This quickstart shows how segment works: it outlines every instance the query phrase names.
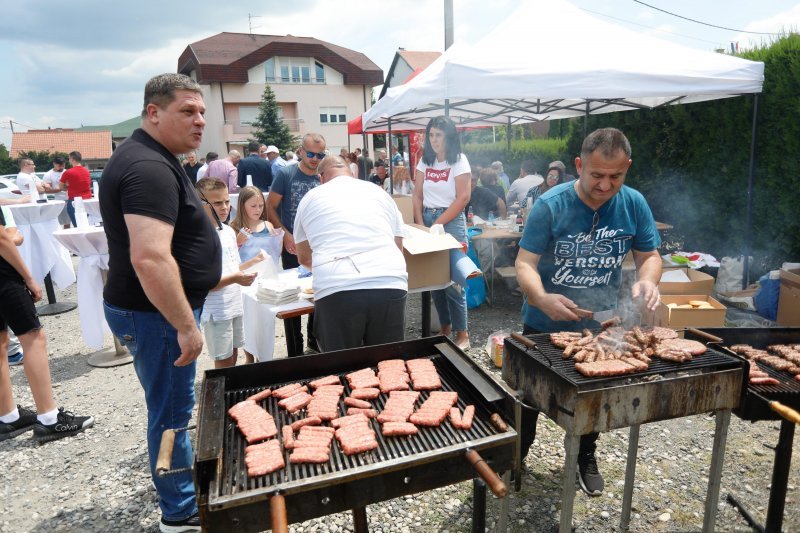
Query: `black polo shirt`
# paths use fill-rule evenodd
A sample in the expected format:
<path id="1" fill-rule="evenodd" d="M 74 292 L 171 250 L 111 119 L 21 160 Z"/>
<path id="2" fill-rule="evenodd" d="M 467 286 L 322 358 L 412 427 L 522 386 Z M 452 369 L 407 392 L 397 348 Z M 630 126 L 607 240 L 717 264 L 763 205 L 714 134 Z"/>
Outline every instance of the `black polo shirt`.
<path id="1" fill-rule="evenodd" d="M 131 263 L 129 234 L 124 218 L 124 214 L 136 214 L 161 220 L 173 226 L 172 253 L 179 267 L 184 292 L 192 308 L 200 308 L 209 290 L 219 282 L 221 275 L 221 244 L 196 192 L 178 159 L 142 129 L 138 129 L 116 149 L 105 168 L 99 196 L 101 213 L 109 247 L 109 272 L 103 298 L 111 305 L 135 311 L 156 311 L 155 306 L 147 298 Z"/>

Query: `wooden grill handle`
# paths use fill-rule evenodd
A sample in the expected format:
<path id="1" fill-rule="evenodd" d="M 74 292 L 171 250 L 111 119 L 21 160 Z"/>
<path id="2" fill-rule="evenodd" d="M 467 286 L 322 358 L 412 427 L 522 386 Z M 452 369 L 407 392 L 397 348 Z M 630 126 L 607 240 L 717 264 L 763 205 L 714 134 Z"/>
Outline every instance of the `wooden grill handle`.
<path id="1" fill-rule="evenodd" d="M 289 533 L 288 525 L 286 504 L 284 496 L 276 492 L 270 499 L 271 527 L 273 533 Z"/>
<path id="2" fill-rule="evenodd" d="M 499 476 L 481 457 L 475 450 L 467 450 L 466 457 L 471 464 L 496 497 L 501 498 L 505 497 L 508 493 L 508 488 Z"/>
<path id="3" fill-rule="evenodd" d="M 779 414 L 787 420 L 796 424 L 800 424 L 800 412 L 797 411 L 777 401 L 770 401 L 769 405 L 771 409 Z"/>
<path id="4" fill-rule="evenodd" d="M 165 476 L 171 469 L 171 464 L 175 438 L 176 433 L 174 429 L 166 429 L 162 434 L 162 438 L 160 444 L 156 467 L 156 472 L 159 477 Z"/>
<path id="5" fill-rule="evenodd" d="M 534 341 L 524 336 L 521 333 L 513 332 L 511 334 L 511 338 L 519 342 L 525 346 L 529 349 L 532 349 L 536 347 L 536 345 Z"/>
<path id="6" fill-rule="evenodd" d="M 724 342 L 722 338 L 712 335 L 711 334 L 695 328 L 687 328 L 686 331 L 691 333 L 696 336 L 705 339 L 707 342 L 718 343 Z"/>

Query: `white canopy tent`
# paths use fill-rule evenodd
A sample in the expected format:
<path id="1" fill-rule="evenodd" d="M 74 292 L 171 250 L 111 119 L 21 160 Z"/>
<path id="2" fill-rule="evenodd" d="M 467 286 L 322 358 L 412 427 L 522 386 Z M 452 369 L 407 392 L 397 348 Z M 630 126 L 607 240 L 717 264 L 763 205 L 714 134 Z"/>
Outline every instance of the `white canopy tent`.
<path id="1" fill-rule="evenodd" d="M 422 130 L 431 117 L 443 114 L 446 105 L 449 115 L 459 127 L 504 125 L 634 109 L 653 108 L 669 104 L 697 102 L 762 91 L 764 64 L 727 55 L 688 48 L 597 19 L 563 0 L 525 1 L 502 23 L 473 46 L 455 44 L 409 83 L 390 89 L 363 117 L 363 131 Z"/>

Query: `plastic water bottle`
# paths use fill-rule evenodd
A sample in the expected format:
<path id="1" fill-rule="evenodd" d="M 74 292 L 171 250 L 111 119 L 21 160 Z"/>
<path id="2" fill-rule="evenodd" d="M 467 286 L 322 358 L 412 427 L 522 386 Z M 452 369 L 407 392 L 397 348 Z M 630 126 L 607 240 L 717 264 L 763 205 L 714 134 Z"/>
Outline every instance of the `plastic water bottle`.
<path id="1" fill-rule="evenodd" d="M 490 211 L 488 215 L 488 223 L 490 226 L 494 226 L 495 224 L 495 215 L 494 211 Z"/>
<path id="2" fill-rule="evenodd" d="M 76 224 L 78 228 L 83 228 L 89 226 L 88 218 L 83 201 L 83 197 L 76 197 L 73 201 L 73 206 L 75 210 L 75 214 Z"/>
<path id="3" fill-rule="evenodd" d="M 246 185 L 249 186 L 253 186 L 253 182 L 252 175 L 246 175 Z"/>

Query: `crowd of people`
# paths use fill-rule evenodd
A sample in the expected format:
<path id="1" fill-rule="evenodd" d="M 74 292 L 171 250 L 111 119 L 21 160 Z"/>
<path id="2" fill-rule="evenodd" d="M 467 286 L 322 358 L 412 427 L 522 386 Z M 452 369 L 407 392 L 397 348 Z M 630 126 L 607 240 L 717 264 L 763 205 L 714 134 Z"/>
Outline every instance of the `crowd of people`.
<path id="1" fill-rule="evenodd" d="M 205 106 L 199 84 L 182 74 L 163 74 L 150 79 L 145 88 L 141 127 L 116 149 L 103 172 L 99 203 L 109 246 L 109 272 L 103 295 L 105 316 L 112 333 L 127 347 L 144 394 L 148 413 L 147 444 L 152 478 L 159 497 L 162 532 L 199 530 L 198 508 L 191 474 L 192 446 L 187 432 L 176 434 L 172 466 L 187 471 L 166 478 L 156 475 L 155 466 L 163 430 L 187 426 L 193 410 L 196 361 L 204 346 L 217 369 L 236 365 L 243 341 L 241 288 L 253 284 L 256 276 L 247 269 L 265 260 L 280 261 L 283 269 L 302 268 L 312 271 L 316 310 L 308 317 L 307 349 L 324 352 L 403 340 L 408 280 L 403 252 L 403 218 L 388 191 L 412 196 L 414 223 L 440 228 L 461 243 L 468 242 L 466 213 L 505 216 L 509 207 L 530 209 L 516 260 L 517 279 L 524 295 L 521 321 L 524 333 L 580 330 L 597 325 L 574 314 L 578 306 L 598 311 L 615 307 L 623 256 L 632 250 L 639 274 L 631 293 L 652 309 L 658 303 L 659 237 L 650 211 L 641 194 L 623 185 L 631 160 L 631 146 L 621 131 L 607 128 L 589 134 L 575 163 L 579 177 L 570 179 L 562 162 L 551 162 L 543 179 L 532 160 L 523 162 L 518 177 L 511 182 L 500 161 L 471 167 L 452 119 L 437 116 L 428 123 L 418 164 L 410 172 L 408 154 L 395 148 L 377 151 L 374 162 L 366 150 L 328 154 L 324 136 L 307 132 L 295 152 L 281 157 L 278 147 L 251 142 L 244 157 L 234 149 L 222 160 L 214 151 L 197 158 L 205 124 Z M 42 294 L 16 249 L 22 239 L 4 208 L 0 221 L 0 441 L 32 429 L 40 442 L 71 435 L 91 427 L 95 419 L 57 408 L 53 398 L 44 336 L 33 304 Z M 456 284 L 432 293 L 440 324 L 440 331 L 464 351 L 470 347 L 468 312 L 464 289 Z M 27 160 L 21 170 L 21 184 L 66 194 L 68 201 L 85 193 L 80 153 L 70 153 L 71 169 L 38 183 Z M 24 366 L 36 404 L 36 413 L 14 404 L 9 377 L 8 328 L 16 330 L 25 353 Z M 603 482 L 594 457 L 597 434 L 582 437 L 579 461 L 579 485 L 592 496 L 602 493 Z M 525 409 L 522 436 L 523 457 L 535 438 L 537 411 Z M 304 354 L 304 337 L 297 317 L 296 337 L 285 339 L 296 354 Z M 577 266 L 586 262 L 599 265 L 590 276 Z M 232 193 L 239 193 L 235 217 L 230 218 Z M 65 162 L 56 161 L 53 173 L 62 172 Z M 244 363 L 253 362 L 253 356 L 244 351 Z M 611 235 L 614 247 L 602 245 Z M 278 241 L 277 249 L 264 243 Z"/>

